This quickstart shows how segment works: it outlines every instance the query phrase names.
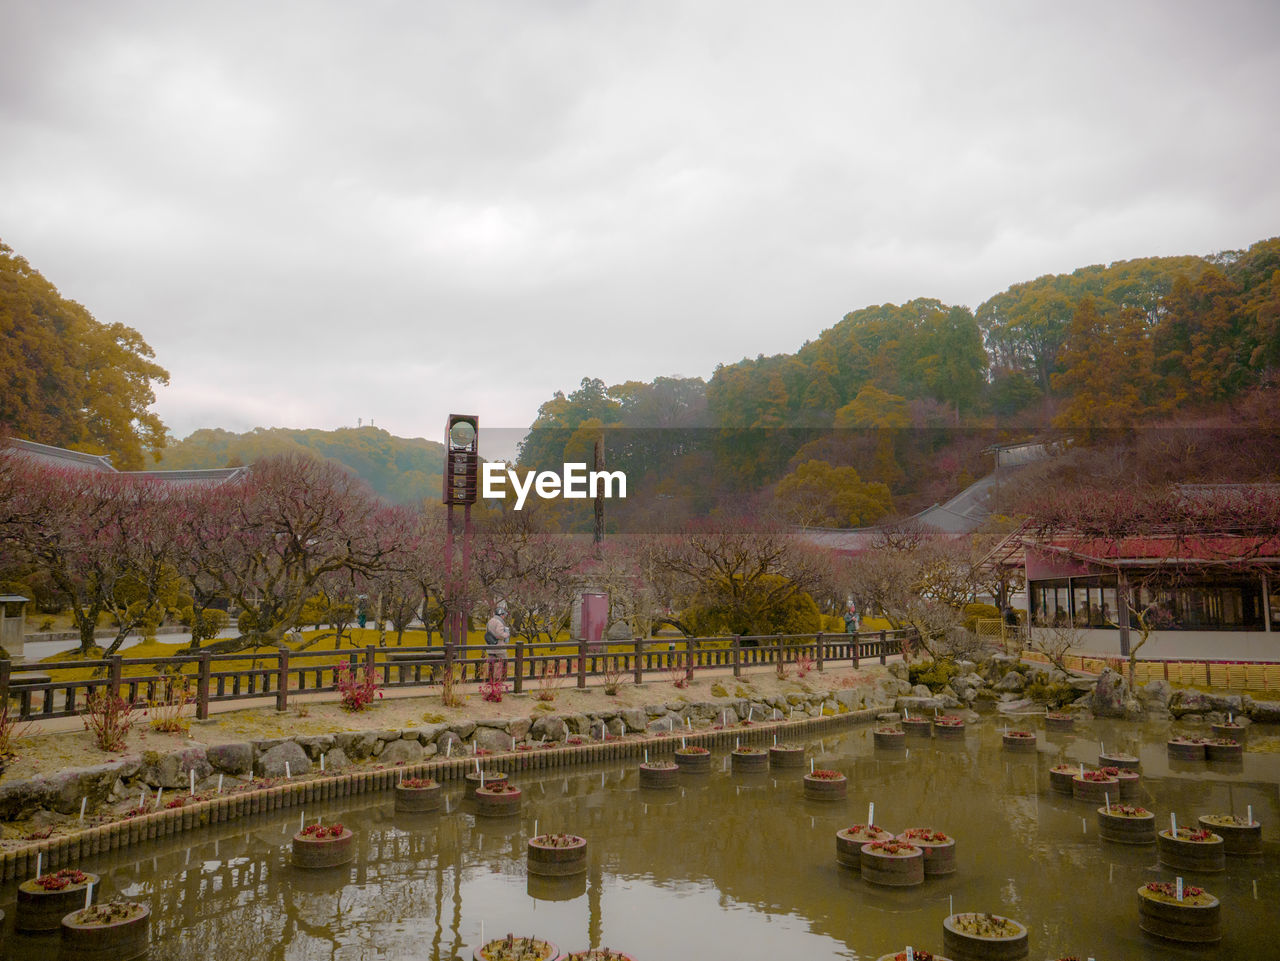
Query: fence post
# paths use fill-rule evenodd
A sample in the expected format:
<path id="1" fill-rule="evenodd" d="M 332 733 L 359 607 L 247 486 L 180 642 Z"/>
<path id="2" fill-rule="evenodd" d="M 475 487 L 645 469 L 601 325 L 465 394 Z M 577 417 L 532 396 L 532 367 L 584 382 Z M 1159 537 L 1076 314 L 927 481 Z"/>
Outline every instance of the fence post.
<path id="1" fill-rule="evenodd" d="M 523 689 L 524 659 L 524 642 L 517 640 L 515 644 L 515 677 L 513 683 L 513 692 L 517 694 L 522 693 Z"/>
<path id="2" fill-rule="evenodd" d="M 581 638 L 578 643 L 577 687 L 583 690 L 586 686 L 586 667 L 587 645 L 586 638 Z"/>
<path id="3" fill-rule="evenodd" d="M 640 637 L 634 637 L 634 683 L 638 685 L 643 684 L 643 674 L 642 663 L 644 647 L 644 639 Z"/>
<path id="4" fill-rule="evenodd" d="M 860 646 L 860 635 L 856 632 L 852 634 L 852 666 L 855 670 L 859 668 Z"/>
<path id="5" fill-rule="evenodd" d="M 817 649 L 816 658 L 816 665 L 819 672 L 824 672 L 824 636 L 822 632 L 818 632 L 816 636 L 816 645 Z"/>
<path id="6" fill-rule="evenodd" d="M 7 658 L 0 660 L 0 709 L 7 707 L 9 694 L 11 667 L 11 661 Z"/>
<path id="7" fill-rule="evenodd" d="M 741 678 L 741 634 L 734 635 L 732 643 L 733 663 L 733 672 L 735 678 Z"/>
<path id="8" fill-rule="evenodd" d="M 376 677 L 375 670 L 376 665 L 375 663 L 377 647 L 373 645 L 366 645 L 365 650 L 364 664 L 366 675 L 366 679 L 371 679 Z"/>
<path id="9" fill-rule="evenodd" d="M 454 645 L 452 641 L 446 639 L 443 644 L 444 652 L 444 659 L 443 672 L 447 672 L 451 675 L 453 669 L 454 653 Z"/>
<path id="10" fill-rule="evenodd" d="M 879 632 L 880 650 L 880 665 L 886 665 L 886 653 L 887 637 L 885 629 Z"/>
<path id="11" fill-rule="evenodd" d="M 112 698 L 118 698 L 120 695 L 120 690 L 122 674 L 122 657 L 119 655 L 113 655 L 108 658 L 109 663 L 108 670 L 108 692 Z"/>
<path id="12" fill-rule="evenodd" d="M 279 664 L 277 684 L 276 711 L 281 712 L 287 711 L 288 689 L 289 650 L 282 648 L 278 653 Z"/>
<path id="13" fill-rule="evenodd" d="M 197 684 L 197 698 L 196 715 L 198 720 L 207 720 L 209 715 L 209 692 L 211 668 L 211 656 L 209 651 L 202 649 L 199 653 L 199 669 Z"/>
<path id="14" fill-rule="evenodd" d="M 696 652 L 695 647 L 696 639 L 692 637 L 686 638 L 686 664 L 685 677 L 687 682 L 692 682 L 694 675 L 694 660 L 696 656 Z"/>

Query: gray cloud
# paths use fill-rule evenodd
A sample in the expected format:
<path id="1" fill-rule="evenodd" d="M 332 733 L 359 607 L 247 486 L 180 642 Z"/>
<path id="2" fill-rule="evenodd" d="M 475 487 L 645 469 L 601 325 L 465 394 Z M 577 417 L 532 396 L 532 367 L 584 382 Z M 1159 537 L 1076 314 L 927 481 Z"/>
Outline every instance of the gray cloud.
<path id="1" fill-rule="evenodd" d="M 179 436 L 199 426 L 339 426 L 364 416 L 400 434 L 437 436 L 448 408 L 480 413 L 485 423 L 525 426 L 548 395 L 593 375 L 611 382 L 674 373 L 709 376 L 716 363 L 794 348 L 856 307 L 926 295 L 972 306 L 1016 281 L 1112 259 L 1236 248 L 1279 232 L 1274 91 L 1280 87 L 1279 12 L 1273 3 L 914 4 L 910 5 L 727 3 L 159 3 L 9 4 L 0 49 L 0 236 L 100 319 L 137 327 L 173 375 L 156 408 Z"/>

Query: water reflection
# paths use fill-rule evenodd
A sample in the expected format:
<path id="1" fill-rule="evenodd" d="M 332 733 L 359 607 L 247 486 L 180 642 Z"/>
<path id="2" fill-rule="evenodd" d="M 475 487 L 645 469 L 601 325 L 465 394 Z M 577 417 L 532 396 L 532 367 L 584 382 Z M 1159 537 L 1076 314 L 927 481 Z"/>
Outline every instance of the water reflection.
<path id="1" fill-rule="evenodd" d="M 1164 819 L 1172 809 L 1184 824 L 1203 813 L 1255 809 L 1267 840 L 1263 857 L 1229 861 L 1226 874 L 1199 879 L 1223 901 L 1224 942 L 1200 957 L 1269 957 L 1280 930 L 1273 906 L 1280 887 L 1279 755 L 1253 753 L 1234 767 L 1171 764 L 1164 756 L 1164 729 L 1136 733 L 1100 722 L 1041 741 L 1034 755 L 1003 752 L 995 722 L 973 726 L 964 742 L 914 741 L 907 752 L 876 751 L 867 728 L 809 744 L 811 756 L 849 775 L 849 800 L 835 803 L 803 800 L 799 772 L 734 775 L 717 762 L 711 775 L 682 775 L 676 790 L 641 790 L 634 765 L 585 768 L 570 774 L 518 775 L 526 800 L 518 818 L 479 819 L 457 785 L 449 787 L 448 811 L 435 815 L 396 815 L 390 795 L 333 801 L 306 812 L 355 828 L 359 850 L 354 864 L 320 873 L 293 868 L 289 840 L 299 823 L 298 811 L 215 827 L 86 863 L 104 876 L 103 893 L 145 899 L 153 909 L 153 958 L 291 961 L 388 961 L 469 957 L 484 924 L 488 937 L 514 931 L 547 937 L 568 951 L 609 945 L 648 959 L 711 957 L 871 958 L 907 943 L 939 949 L 942 918 L 951 910 L 995 910 L 1019 918 L 1031 929 L 1032 955 L 1151 959 L 1178 956 L 1178 949 L 1147 940 L 1137 929 L 1136 889 L 1145 879 L 1173 877 L 1155 863 L 1155 849 L 1105 844 L 1097 839 L 1092 806 L 1048 791 L 1048 770 L 1054 763 L 1096 763 L 1100 741 L 1143 758 L 1142 803 Z M 876 804 L 876 822 L 895 830 L 930 826 L 957 837 L 958 873 L 911 890 L 874 888 L 834 861 L 834 831 L 866 818 L 868 802 Z M 537 830 L 583 834 L 590 842 L 590 871 L 566 880 L 529 879 L 524 868 L 525 842 Z M 56 938 L 11 940 L 9 957 L 56 958 Z M 1 904 L 11 919 L 14 890 L 8 887 Z"/>

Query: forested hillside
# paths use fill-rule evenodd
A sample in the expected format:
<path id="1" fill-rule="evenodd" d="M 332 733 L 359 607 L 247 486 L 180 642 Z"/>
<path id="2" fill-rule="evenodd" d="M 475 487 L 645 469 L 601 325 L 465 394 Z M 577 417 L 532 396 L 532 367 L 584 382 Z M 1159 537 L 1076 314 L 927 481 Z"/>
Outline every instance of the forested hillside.
<path id="1" fill-rule="evenodd" d="M 416 438 L 398 438 L 375 426 L 326 431 L 311 429 L 258 428 L 242 435 L 219 429 L 201 429 L 165 450 L 159 466 L 164 469 L 190 469 L 243 465 L 272 455 L 308 453 L 337 461 L 354 471 L 384 498 L 397 503 L 414 503 L 426 497 L 440 497 L 444 455 L 442 443 Z"/>
<path id="2" fill-rule="evenodd" d="M 168 373 L 153 361 L 154 353 L 139 332 L 122 324 L 100 324 L 81 304 L 63 298 L 55 287 L 12 249 L 0 241 L 0 431 L 42 443 L 98 454 L 111 454 L 116 465 L 129 470 L 145 467 L 150 453 L 165 445 L 166 431 L 159 418 L 148 409 L 155 399 L 152 382 L 168 383 Z"/>
<path id="3" fill-rule="evenodd" d="M 975 310 L 926 298 L 858 309 L 790 354 L 751 358 L 718 367 L 708 384 L 687 380 L 684 403 L 709 430 L 648 436 L 645 449 L 667 448 L 668 466 L 638 465 L 661 474 L 663 495 L 700 512 L 731 498 L 769 489 L 797 521 L 835 526 L 856 525 L 937 502 L 991 469 L 987 446 L 1051 430 L 1067 432 L 1075 444 L 1111 441 L 1141 426 L 1230 421 L 1237 408 L 1246 419 L 1270 404 L 1256 396 L 1273 386 L 1280 363 L 1280 237 L 1238 252 L 1123 261 L 1019 283 L 987 300 Z M 674 379 L 612 387 L 586 377 L 577 391 L 545 402 L 520 454 L 523 463 L 543 467 L 602 426 L 635 426 L 634 399 L 667 389 Z M 634 461 L 635 435 L 608 431 L 611 463 Z"/>

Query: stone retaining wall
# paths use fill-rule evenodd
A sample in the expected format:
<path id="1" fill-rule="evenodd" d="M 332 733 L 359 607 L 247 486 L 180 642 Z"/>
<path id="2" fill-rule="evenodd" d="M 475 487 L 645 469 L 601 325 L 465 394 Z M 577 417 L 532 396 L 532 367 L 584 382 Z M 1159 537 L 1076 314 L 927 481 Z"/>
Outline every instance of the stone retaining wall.
<path id="1" fill-rule="evenodd" d="M 77 831 L 73 834 L 29 843 L 0 853 L 0 882 L 32 876 L 38 855 L 42 855 L 42 869 L 53 870 L 69 866 L 82 859 L 195 828 L 322 801 L 391 789 L 400 777 L 432 777 L 440 781 L 459 780 L 475 768 L 476 756 L 436 757 L 426 760 L 374 766 L 357 770 L 312 772 L 282 784 L 256 787 L 245 783 L 222 795 Z M 718 730 L 679 730 L 669 734 L 622 740 L 548 746 L 497 752 L 482 757 L 485 769 L 512 772 L 538 770 L 643 756 L 645 751 L 659 755 L 674 750 L 682 740 L 709 747 L 770 739 L 776 732 L 791 737 L 815 735 L 852 724 L 875 721 L 878 707 L 789 721 L 767 722 Z M 264 755 L 285 742 L 304 750 L 300 740 L 320 740 L 363 732 L 344 732 L 340 734 L 280 739 Z M 384 744 L 404 739 L 403 732 L 371 732 L 397 735 Z"/>

